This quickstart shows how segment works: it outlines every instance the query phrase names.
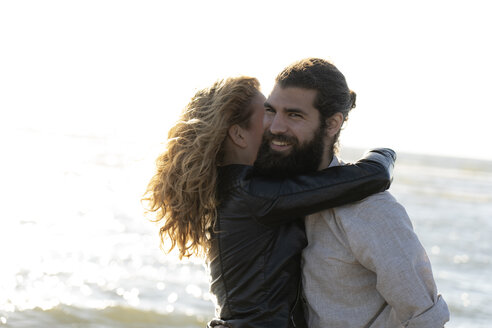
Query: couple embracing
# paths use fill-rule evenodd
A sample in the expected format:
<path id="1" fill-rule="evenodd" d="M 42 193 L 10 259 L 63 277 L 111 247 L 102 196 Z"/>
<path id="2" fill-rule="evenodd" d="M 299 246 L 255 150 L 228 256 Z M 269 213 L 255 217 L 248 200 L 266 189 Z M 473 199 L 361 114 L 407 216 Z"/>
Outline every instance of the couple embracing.
<path id="1" fill-rule="evenodd" d="M 171 248 L 177 247 L 181 256 L 203 255 L 210 271 L 211 293 L 217 298 L 216 319 L 209 323 L 209 327 L 321 327 L 443 327 L 450 317 L 447 305 L 437 291 L 429 260 L 413 229 L 406 211 L 387 190 L 391 184 L 395 155 L 391 149 L 372 149 L 355 163 L 345 163 L 337 156 L 340 131 L 356 101 L 356 94 L 348 88 L 345 77 L 332 63 L 318 58 L 307 58 L 288 66 L 277 76 L 273 90 L 267 99 L 261 92 L 258 81 L 250 77 L 229 78 L 197 92 L 183 111 L 179 121 L 169 130 L 166 150 L 157 158 L 157 171 L 149 183 L 145 199 L 161 223 L 160 238 L 171 240 Z"/>

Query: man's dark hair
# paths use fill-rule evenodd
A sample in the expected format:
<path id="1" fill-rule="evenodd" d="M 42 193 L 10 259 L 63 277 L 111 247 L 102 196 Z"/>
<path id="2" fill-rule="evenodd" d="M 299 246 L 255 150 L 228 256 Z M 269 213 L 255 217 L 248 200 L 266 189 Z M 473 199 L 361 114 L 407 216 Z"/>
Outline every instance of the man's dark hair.
<path id="1" fill-rule="evenodd" d="M 323 59 L 317 58 L 307 58 L 292 64 L 284 69 L 276 78 L 275 82 L 282 88 L 291 87 L 298 87 L 308 89 L 316 90 L 317 94 L 313 106 L 318 109 L 322 117 L 325 119 L 338 112 L 342 113 L 345 120 L 350 110 L 355 107 L 356 94 L 348 88 L 344 75 L 331 63 Z"/>

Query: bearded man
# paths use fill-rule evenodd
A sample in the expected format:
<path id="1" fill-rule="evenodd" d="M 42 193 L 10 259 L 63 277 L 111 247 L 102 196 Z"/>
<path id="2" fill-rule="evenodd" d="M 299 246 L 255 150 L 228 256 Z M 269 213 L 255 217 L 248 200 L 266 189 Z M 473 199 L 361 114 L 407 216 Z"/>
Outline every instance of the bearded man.
<path id="1" fill-rule="evenodd" d="M 303 250 L 303 288 L 308 326 L 312 328 L 323 327 L 373 327 L 442 327 L 449 319 L 449 313 L 446 303 L 438 293 L 428 257 L 413 229 L 411 222 L 405 210 L 389 192 L 385 191 L 368 197 L 361 201 L 330 209 L 309 216 L 304 220 L 309 245 Z M 286 68 L 277 76 L 275 85 L 265 104 L 266 110 L 264 121 L 265 133 L 255 166 L 263 174 L 281 177 L 313 171 L 344 164 L 337 156 L 339 134 L 343 123 L 347 120 L 350 110 L 355 107 L 356 94 L 348 88 L 345 77 L 334 65 L 322 59 L 308 58 L 295 63 Z"/>

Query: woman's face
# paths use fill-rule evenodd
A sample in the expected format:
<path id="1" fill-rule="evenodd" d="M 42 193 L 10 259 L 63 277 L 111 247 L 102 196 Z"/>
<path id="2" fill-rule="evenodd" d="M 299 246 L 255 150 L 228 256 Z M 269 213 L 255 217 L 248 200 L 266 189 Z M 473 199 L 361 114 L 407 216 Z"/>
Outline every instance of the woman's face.
<path id="1" fill-rule="evenodd" d="M 250 121 L 250 125 L 248 130 L 246 130 L 246 136 L 248 144 L 248 149 L 249 157 L 253 159 L 252 165 L 256 159 L 258 151 L 260 147 L 264 131 L 263 125 L 265 110 L 264 104 L 266 99 L 262 93 L 258 93 L 251 101 L 250 108 L 253 112 Z"/>

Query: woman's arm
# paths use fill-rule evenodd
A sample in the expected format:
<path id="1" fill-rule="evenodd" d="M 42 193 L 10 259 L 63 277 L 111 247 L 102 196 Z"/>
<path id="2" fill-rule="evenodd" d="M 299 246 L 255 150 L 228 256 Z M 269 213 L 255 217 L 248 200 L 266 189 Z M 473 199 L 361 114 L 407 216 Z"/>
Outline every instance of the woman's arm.
<path id="1" fill-rule="evenodd" d="M 250 209 L 255 212 L 250 214 L 263 223 L 268 224 L 281 223 L 294 218 L 314 213 L 324 209 L 339 206 L 362 199 L 372 194 L 383 191 L 389 188 L 393 177 L 393 169 L 396 158 L 394 151 L 384 148 L 378 148 L 367 152 L 362 159 L 353 164 L 331 167 L 321 171 L 295 176 L 285 179 L 276 179 L 265 177 L 253 177 L 245 182 L 244 191 L 255 199 L 255 205 Z"/>

